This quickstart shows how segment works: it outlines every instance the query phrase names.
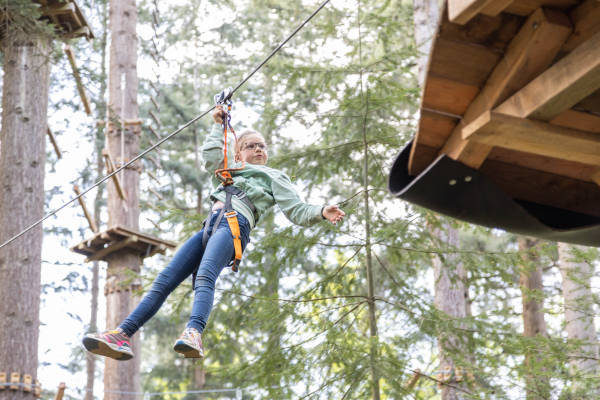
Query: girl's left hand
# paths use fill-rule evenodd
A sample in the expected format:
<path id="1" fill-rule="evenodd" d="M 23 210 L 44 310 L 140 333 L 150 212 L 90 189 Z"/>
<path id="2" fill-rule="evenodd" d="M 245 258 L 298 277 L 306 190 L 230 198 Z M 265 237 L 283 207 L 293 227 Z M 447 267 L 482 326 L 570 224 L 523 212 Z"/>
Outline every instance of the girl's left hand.
<path id="1" fill-rule="evenodd" d="M 340 221 L 342 220 L 346 213 L 342 210 L 336 205 L 328 205 L 323 208 L 322 215 L 325 218 L 333 224 L 335 224 Z"/>

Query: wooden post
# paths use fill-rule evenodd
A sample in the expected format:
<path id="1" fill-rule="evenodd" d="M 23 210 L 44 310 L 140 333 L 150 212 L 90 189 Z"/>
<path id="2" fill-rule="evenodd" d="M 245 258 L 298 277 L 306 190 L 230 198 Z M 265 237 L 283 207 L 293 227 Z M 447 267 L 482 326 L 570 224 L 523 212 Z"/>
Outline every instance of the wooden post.
<path id="1" fill-rule="evenodd" d="M 62 154 L 58 146 L 54 135 L 48 126 L 47 130 L 47 134 L 54 149 L 58 159 L 60 159 L 62 158 Z"/>
<path id="2" fill-rule="evenodd" d="M 55 400 L 62 400 L 63 398 L 66 386 L 67 385 L 63 382 L 61 382 L 58 387 L 57 394 L 56 392 Z"/>
<path id="3" fill-rule="evenodd" d="M 78 200 L 83 210 L 85 218 L 86 218 L 92 231 L 92 232 L 96 233 L 98 232 L 98 228 L 91 215 L 88 210 L 86 205 L 82 198 L 83 197 L 79 197 Z M 73 189 L 77 196 L 81 195 L 78 185 L 74 185 Z"/>
<path id="4" fill-rule="evenodd" d="M 72 69 L 73 75 L 75 79 L 78 91 L 81 99 L 84 106 L 85 111 L 87 115 L 91 115 L 91 109 L 86 93 L 85 88 L 82 82 L 73 52 L 69 45 L 65 44 L 63 48 L 64 51 L 67 56 Z"/>
<path id="5" fill-rule="evenodd" d="M 107 149 L 104 149 L 102 154 L 105 159 L 105 163 L 107 172 L 109 174 L 113 173 L 116 169 L 114 163 L 110 154 Z M 126 196 L 124 191 L 118 174 L 116 174 L 111 177 L 116 188 L 118 194 L 121 199 L 126 200 Z"/>

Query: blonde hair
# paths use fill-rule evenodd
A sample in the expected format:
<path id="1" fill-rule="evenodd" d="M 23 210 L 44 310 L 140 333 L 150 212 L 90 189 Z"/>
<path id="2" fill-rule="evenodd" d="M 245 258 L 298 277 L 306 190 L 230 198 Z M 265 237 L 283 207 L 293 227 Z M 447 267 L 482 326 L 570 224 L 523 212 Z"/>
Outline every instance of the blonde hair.
<path id="1" fill-rule="evenodd" d="M 256 135 L 260 136 L 263 140 L 264 142 L 264 138 L 261 133 L 258 132 L 250 129 L 244 131 L 237 136 L 237 140 L 235 146 L 235 152 L 236 154 L 242 150 L 242 146 L 245 142 L 245 138 L 246 138 L 246 140 L 249 135 Z"/>

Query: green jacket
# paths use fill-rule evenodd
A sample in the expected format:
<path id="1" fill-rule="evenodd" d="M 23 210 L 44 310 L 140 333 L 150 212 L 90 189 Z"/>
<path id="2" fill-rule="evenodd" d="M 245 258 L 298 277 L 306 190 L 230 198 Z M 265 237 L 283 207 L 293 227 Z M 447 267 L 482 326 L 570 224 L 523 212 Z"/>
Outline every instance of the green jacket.
<path id="1" fill-rule="evenodd" d="M 264 166 L 246 163 L 245 168 L 240 171 L 231 173 L 234 179 L 234 185 L 245 192 L 256 208 L 259 219 L 270 207 L 277 204 L 289 220 L 295 224 L 307 226 L 311 225 L 322 220 L 321 211 L 321 206 L 308 204 L 303 202 L 294 188 L 289 177 L 284 173 L 278 170 Z M 214 124 L 210 134 L 206 137 L 202 150 L 205 167 L 209 172 L 214 172 L 217 168 L 222 168 L 224 139 L 221 125 Z M 234 209 L 248 219 L 252 228 L 256 225 L 252 211 L 241 201 L 234 196 L 231 201 Z M 241 167 L 241 163 L 234 162 L 233 139 L 230 143 L 228 134 L 228 168 L 234 168 Z M 211 194 L 211 199 L 225 202 L 225 193 L 221 191 L 216 191 Z M 217 186 L 220 182 L 213 174 L 213 181 Z"/>

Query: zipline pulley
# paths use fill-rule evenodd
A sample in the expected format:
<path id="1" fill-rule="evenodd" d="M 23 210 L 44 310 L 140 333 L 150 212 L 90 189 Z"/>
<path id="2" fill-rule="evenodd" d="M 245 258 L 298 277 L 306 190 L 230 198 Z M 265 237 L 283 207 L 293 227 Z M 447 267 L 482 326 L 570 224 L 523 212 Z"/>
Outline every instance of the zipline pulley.
<path id="1" fill-rule="evenodd" d="M 215 170 L 216 177 L 222 182 L 223 186 L 233 185 L 233 180 L 231 172 L 241 170 L 245 167 L 243 165 L 239 168 L 228 168 L 228 146 L 227 137 L 228 129 L 232 132 L 237 143 L 237 137 L 231 123 L 231 118 L 232 102 L 231 97 L 233 93 L 232 88 L 229 87 L 214 96 L 215 106 L 226 106 L 226 110 L 223 109 L 225 115 L 222 123 L 224 135 L 224 145 L 223 149 L 224 153 L 223 162 L 223 168 Z"/>

